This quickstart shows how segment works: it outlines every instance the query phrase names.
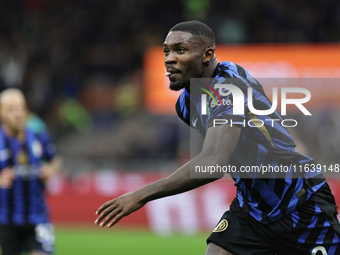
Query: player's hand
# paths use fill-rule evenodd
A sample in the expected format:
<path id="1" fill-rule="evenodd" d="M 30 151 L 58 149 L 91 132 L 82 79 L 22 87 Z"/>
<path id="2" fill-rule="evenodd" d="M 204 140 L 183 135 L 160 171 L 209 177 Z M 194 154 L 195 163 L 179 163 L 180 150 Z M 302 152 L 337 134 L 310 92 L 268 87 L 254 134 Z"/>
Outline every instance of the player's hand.
<path id="1" fill-rule="evenodd" d="M 140 197 L 137 192 L 130 192 L 123 195 L 105 203 L 98 209 L 96 214 L 100 216 L 96 219 L 95 224 L 100 224 L 101 228 L 107 225 L 107 227 L 111 227 L 117 223 L 120 219 L 126 216 L 139 209 L 146 204 L 140 201 Z"/>
<path id="2" fill-rule="evenodd" d="M 53 167 L 48 164 L 45 164 L 40 167 L 40 178 L 43 183 L 46 183 L 48 179 L 49 179 L 53 176 L 55 172 L 53 168 Z"/>
<path id="3" fill-rule="evenodd" d="M 15 177 L 15 173 L 13 168 L 6 168 L 0 171 L 0 187 L 3 188 L 11 188 L 13 183 L 13 181 Z"/>

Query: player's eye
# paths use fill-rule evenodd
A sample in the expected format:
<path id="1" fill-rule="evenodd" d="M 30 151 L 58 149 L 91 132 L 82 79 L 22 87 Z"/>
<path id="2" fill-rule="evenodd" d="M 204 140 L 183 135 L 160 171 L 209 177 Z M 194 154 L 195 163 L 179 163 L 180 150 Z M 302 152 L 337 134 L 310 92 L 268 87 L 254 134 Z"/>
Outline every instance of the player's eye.
<path id="1" fill-rule="evenodd" d="M 182 48 L 178 48 L 177 51 L 179 54 L 183 54 L 186 50 L 187 49 Z"/>
<path id="2" fill-rule="evenodd" d="M 164 49 L 164 53 L 167 54 L 169 53 L 169 49 L 165 48 Z"/>

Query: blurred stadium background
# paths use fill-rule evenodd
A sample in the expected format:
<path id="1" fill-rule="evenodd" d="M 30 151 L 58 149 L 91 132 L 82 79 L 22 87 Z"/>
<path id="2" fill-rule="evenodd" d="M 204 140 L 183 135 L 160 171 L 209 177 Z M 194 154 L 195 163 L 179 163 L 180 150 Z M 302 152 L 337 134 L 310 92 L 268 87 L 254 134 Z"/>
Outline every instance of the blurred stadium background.
<path id="1" fill-rule="evenodd" d="M 62 172 L 48 183 L 48 197 L 51 207 L 51 214 L 57 230 L 57 254 L 203 254 L 205 247 L 205 239 L 229 204 L 235 193 L 231 180 L 225 179 L 185 194 L 152 202 L 140 211 L 121 221 L 115 229 L 101 231 L 93 225 L 95 210 L 104 202 L 124 192 L 132 190 L 168 174 L 189 159 L 189 130 L 175 115 L 174 103 L 178 94 L 169 91 L 163 65 L 162 43 L 169 29 L 175 24 L 184 20 L 197 19 L 207 23 L 216 32 L 218 61 L 236 61 L 257 78 L 340 78 L 340 2 L 335 0 L 289 1 L 255 0 L 251 1 L 185 0 L 162 1 L 152 0 L 78 0 L 0 0 L 0 90 L 10 87 L 20 87 L 27 96 L 30 110 L 34 113 L 32 121 L 37 129 L 42 128 L 45 123 L 64 160 Z M 339 163 L 340 151 L 340 97 L 339 82 L 334 79 L 327 88 L 317 83 L 309 88 L 313 94 L 309 106 L 314 116 L 307 120 L 303 119 L 292 132 L 299 142 L 299 149 L 324 164 Z M 340 205 L 340 181 L 333 177 L 329 182 Z M 296 112 L 292 112 L 295 118 L 300 118 Z"/>

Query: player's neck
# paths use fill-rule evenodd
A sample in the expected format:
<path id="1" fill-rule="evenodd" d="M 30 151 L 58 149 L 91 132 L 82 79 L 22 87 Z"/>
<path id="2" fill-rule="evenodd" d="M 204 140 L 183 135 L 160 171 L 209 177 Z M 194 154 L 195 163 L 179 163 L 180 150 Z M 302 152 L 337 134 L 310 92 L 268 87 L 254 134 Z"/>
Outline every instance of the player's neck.
<path id="1" fill-rule="evenodd" d="M 213 74 L 214 75 L 218 64 L 219 64 L 217 60 L 216 59 L 212 61 L 209 65 L 203 72 L 201 77 L 199 78 L 213 78 Z M 190 86 L 185 86 L 186 90 L 190 93 Z"/>
<path id="2" fill-rule="evenodd" d="M 12 137 L 21 140 L 19 141 L 23 141 L 25 138 L 25 134 L 24 129 L 15 129 L 11 128 L 8 126 L 3 124 L 2 126 L 6 134 Z"/>
<path id="3" fill-rule="evenodd" d="M 207 66 L 203 73 L 201 78 L 212 78 L 212 77 L 215 72 L 216 68 L 218 64 L 218 62 L 216 59 L 209 63 L 209 66 Z"/>

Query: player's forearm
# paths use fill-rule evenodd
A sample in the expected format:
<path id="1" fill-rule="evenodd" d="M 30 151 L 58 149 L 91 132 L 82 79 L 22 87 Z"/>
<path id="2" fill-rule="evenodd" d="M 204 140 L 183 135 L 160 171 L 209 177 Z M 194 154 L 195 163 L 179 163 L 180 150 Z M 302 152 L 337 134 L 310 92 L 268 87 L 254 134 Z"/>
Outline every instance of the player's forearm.
<path id="1" fill-rule="evenodd" d="M 45 182 L 53 176 L 60 170 L 62 163 L 62 158 L 59 156 L 55 156 L 52 160 L 45 164 L 41 166 L 40 171 L 40 177 L 43 182 Z"/>
<path id="2" fill-rule="evenodd" d="M 96 214 L 99 215 L 96 221 L 96 225 L 101 222 L 102 227 L 112 221 L 108 226 L 110 227 L 117 223 L 122 218 L 139 209 L 147 203 L 152 200 L 188 191 L 213 181 L 223 176 L 223 173 L 213 176 L 208 173 L 200 173 L 200 176 L 195 176 L 195 178 L 191 178 L 190 171 L 196 169 L 196 166 L 205 167 L 218 164 L 221 165 L 227 165 L 235 148 L 240 134 L 240 128 L 229 127 L 226 125 L 222 125 L 218 127 L 209 128 L 203 146 L 202 152 L 192 160 L 180 168 L 170 176 L 143 187 L 136 191 L 125 194 L 105 203 L 97 210 Z"/>
<path id="3" fill-rule="evenodd" d="M 209 173 L 199 173 L 199 176 L 195 176 L 195 178 L 191 178 L 190 174 L 190 170 L 194 171 L 194 170 L 197 165 L 206 169 L 210 166 L 221 165 L 227 165 L 233 153 L 238 141 L 241 129 L 237 127 L 229 127 L 226 125 L 222 125 L 222 126 L 209 129 L 206 136 L 202 151 L 200 154 L 177 170 L 176 172 L 169 176 L 146 186 L 137 191 L 137 195 L 139 195 L 142 202 L 146 203 L 152 200 L 185 192 L 211 182 L 220 178 L 225 174 L 221 173 L 216 173 L 212 175 Z"/>
<path id="4" fill-rule="evenodd" d="M 200 154 L 195 158 L 184 165 L 171 175 L 167 177 L 145 186 L 137 191 L 141 197 L 141 201 L 146 203 L 152 200 L 185 192 L 206 184 L 216 180 L 224 176 L 222 174 L 216 175 L 212 175 L 208 173 L 203 174 L 197 178 L 192 178 L 190 175 L 190 167 L 192 168 L 195 166 L 205 166 L 214 165 L 217 163 L 216 158 L 211 155 Z M 223 164 L 228 162 L 219 162 Z"/>
<path id="5" fill-rule="evenodd" d="M 60 169 L 63 161 L 61 156 L 55 156 L 48 164 L 52 171 L 52 173 L 53 175 L 57 173 Z"/>

